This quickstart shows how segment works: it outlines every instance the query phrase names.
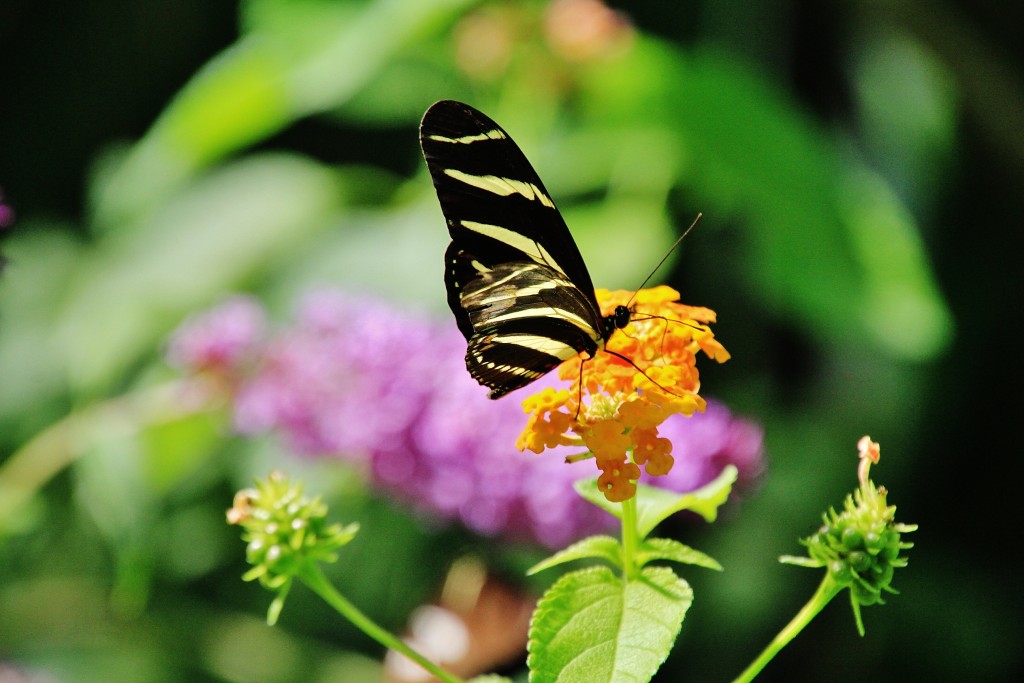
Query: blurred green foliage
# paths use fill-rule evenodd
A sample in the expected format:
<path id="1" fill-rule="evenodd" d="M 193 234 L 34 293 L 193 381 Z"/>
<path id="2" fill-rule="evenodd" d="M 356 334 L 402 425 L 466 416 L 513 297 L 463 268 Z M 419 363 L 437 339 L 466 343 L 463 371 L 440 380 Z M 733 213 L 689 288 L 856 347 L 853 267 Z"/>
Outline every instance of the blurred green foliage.
<path id="1" fill-rule="evenodd" d="M 97 4 L 58 20 L 16 0 L 0 11 L 0 37 L 16 56 L 0 113 L 0 183 L 18 218 L 0 288 L 0 463 L 0 659 L 50 671 L 68 681 L 376 681 L 380 652 L 308 596 L 294 595 L 279 629 L 260 626 L 267 596 L 242 583 L 243 547 L 221 521 L 233 491 L 273 466 L 317 482 L 342 522 L 360 521 L 363 531 L 336 569 L 337 580 L 384 624 L 400 630 L 412 608 L 435 597 L 448 566 L 462 550 L 501 555 L 493 542 L 422 525 L 326 463 L 296 463 L 273 441 L 240 442 L 225 436 L 223 416 L 192 416 L 160 388 L 172 374 L 162 363 L 162 340 L 187 315 L 241 289 L 256 293 L 282 316 L 302 290 L 323 282 L 371 292 L 445 316 L 440 259 L 448 239 L 415 141 L 419 115 L 437 98 L 465 99 L 513 133 L 557 199 L 599 286 L 635 288 L 698 210 L 705 215 L 663 277 L 690 303 L 719 311 L 718 335 L 735 359 L 722 368 L 706 368 L 705 390 L 764 423 L 772 466 L 763 488 L 723 523 L 684 531 L 726 566 L 723 576 L 693 576 L 696 599 L 683 635 L 659 680 L 722 679 L 737 674 L 813 589 L 809 578 L 775 563 L 852 485 L 854 443 L 865 432 L 882 442 L 884 459 L 875 472 L 906 520 L 922 524 L 898 598 L 865 613 L 868 636 L 858 639 L 844 609 L 825 615 L 769 668 L 768 679 L 1007 680 L 1020 663 L 1021 622 L 1003 592 L 1013 579 L 1004 555 L 973 521 L 978 506 L 954 501 L 985 495 L 993 527 L 1013 498 L 988 488 L 993 465 L 1020 452 L 1010 431 L 1021 371 L 1000 367 L 1000 353 L 1012 359 L 1004 307 L 1020 298 L 1021 135 L 1019 22 L 955 4 L 633 3 L 633 23 L 593 37 L 555 19 L 546 2 L 249 0 L 232 16 L 214 3 Z M 995 400 L 1012 387 L 1014 405 Z"/>

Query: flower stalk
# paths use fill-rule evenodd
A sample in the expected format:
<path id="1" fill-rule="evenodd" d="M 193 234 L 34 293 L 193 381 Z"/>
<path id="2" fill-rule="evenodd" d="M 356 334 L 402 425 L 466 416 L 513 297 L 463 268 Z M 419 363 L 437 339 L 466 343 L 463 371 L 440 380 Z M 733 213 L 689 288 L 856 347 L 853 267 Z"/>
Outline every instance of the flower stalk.
<path id="1" fill-rule="evenodd" d="M 334 588 L 324 575 L 318 564 L 337 561 L 337 551 L 353 539 L 358 531 L 358 525 L 327 524 L 327 507 L 317 498 L 311 499 L 303 495 L 301 485 L 290 482 L 283 474 L 276 472 L 256 483 L 256 488 L 244 489 L 236 494 L 233 507 L 226 513 L 228 522 L 243 527 L 243 538 L 247 543 L 247 559 L 253 566 L 244 576 L 244 580 L 256 580 L 277 594 L 268 610 L 268 624 L 276 623 L 295 579 L 304 583 L 340 614 L 369 636 L 385 647 L 396 651 L 418 664 L 443 683 L 461 683 L 461 679 L 446 671 L 413 649 L 404 641 L 377 624 Z"/>
<path id="2" fill-rule="evenodd" d="M 863 636 L 865 632 L 861 614 L 861 606 L 884 604 L 883 593 L 898 593 L 890 586 L 896 569 L 907 566 L 907 558 L 899 556 L 901 551 L 911 548 L 914 544 L 902 541 L 902 535 L 917 530 L 917 525 L 899 523 L 895 521 L 896 506 L 888 505 L 886 488 L 875 485 L 869 478 L 871 465 L 879 461 L 881 448 L 867 436 L 859 439 L 858 488 L 846 498 L 841 512 L 833 508 L 823 515 L 823 524 L 816 533 L 800 541 L 808 550 L 808 557 L 782 556 L 780 562 L 811 568 L 826 569 L 825 575 L 813 597 L 735 681 L 739 683 L 752 680 L 782 648 L 787 645 L 836 595 L 848 588 L 858 634 Z"/>
<path id="3" fill-rule="evenodd" d="M 87 452 L 97 435 L 116 431 L 124 435 L 128 429 L 131 435 L 141 434 L 145 429 L 182 419 L 201 412 L 212 411 L 218 406 L 212 402 L 188 403 L 182 401 L 183 387 L 182 382 L 171 382 L 146 388 L 90 405 L 67 415 L 47 427 L 22 446 L 0 465 L 0 532 L 4 531 L 17 512 L 42 490 L 51 479 L 75 462 L 83 453 Z"/>
<path id="4" fill-rule="evenodd" d="M 807 602 L 786 626 L 775 636 L 771 642 L 747 668 L 735 679 L 733 683 L 746 683 L 753 680 L 775 656 L 799 634 L 836 595 L 844 588 L 832 579 L 831 575 L 826 574 L 812 598 Z"/>
<path id="5" fill-rule="evenodd" d="M 317 565 L 309 563 L 304 565 L 297 576 L 300 580 L 350 622 L 384 647 L 395 651 L 416 663 L 444 683 L 462 683 L 462 679 L 446 671 L 412 648 L 403 640 L 380 626 L 366 615 L 334 588 Z"/>
<path id="6" fill-rule="evenodd" d="M 622 521 L 623 573 L 626 579 L 630 580 L 635 578 L 639 569 L 636 559 L 638 550 L 637 503 L 636 498 L 632 497 L 622 502 Z"/>

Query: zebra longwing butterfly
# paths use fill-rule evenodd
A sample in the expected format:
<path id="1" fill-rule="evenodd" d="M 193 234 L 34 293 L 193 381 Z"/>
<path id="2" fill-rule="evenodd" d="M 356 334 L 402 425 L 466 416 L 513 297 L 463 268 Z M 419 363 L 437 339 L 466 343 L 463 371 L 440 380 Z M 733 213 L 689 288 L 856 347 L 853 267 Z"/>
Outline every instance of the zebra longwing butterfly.
<path id="1" fill-rule="evenodd" d="M 492 400 L 529 384 L 564 361 L 584 351 L 591 357 L 603 346 L 613 332 L 629 324 L 630 310 L 621 305 L 610 315 L 602 317 L 587 268 L 565 222 L 525 155 L 500 126 L 476 109 L 457 101 L 445 100 L 433 104 L 425 113 L 420 128 L 420 143 L 452 240 L 445 254 L 445 280 L 448 302 L 459 328 L 468 341 L 466 365 L 473 378 L 489 388 Z"/>

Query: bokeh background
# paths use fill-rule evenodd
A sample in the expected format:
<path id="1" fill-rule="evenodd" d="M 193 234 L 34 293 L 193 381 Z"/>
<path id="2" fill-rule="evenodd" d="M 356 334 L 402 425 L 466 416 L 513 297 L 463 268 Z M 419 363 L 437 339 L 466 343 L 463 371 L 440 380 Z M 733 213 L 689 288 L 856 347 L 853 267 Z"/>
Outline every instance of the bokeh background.
<path id="1" fill-rule="evenodd" d="M 889 605 L 866 609 L 867 637 L 857 637 L 847 604 L 838 599 L 764 673 L 763 680 L 1017 680 L 1024 659 L 1017 533 L 1002 526 L 1017 513 L 1020 407 L 1021 221 L 1024 202 L 1024 11 L 1010 2 L 616 2 L 617 16 L 592 0 L 513 2 L 431 0 L 78 3 L 57 9 L 25 0 L 6 0 L 0 7 L 0 188 L 14 219 L 1 246 L 9 261 L 0 280 L 0 659 L 0 680 L 91 681 L 381 681 L 380 650 L 298 589 L 275 630 L 262 625 L 268 593 L 243 582 L 243 546 L 222 520 L 233 491 L 274 466 L 305 477 L 343 519 L 365 525 L 357 552 L 333 572 L 345 591 L 386 626 L 402 631 L 414 606 L 434 601 L 454 561 L 470 555 L 526 596 L 536 587 L 517 578 L 531 552 L 454 527 L 431 525 L 330 462 L 294 459 L 279 440 L 233 438 L 223 415 L 155 416 L 145 413 L 147 392 L 176 376 L 162 356 L 168 335 L 185 317 L 242 290 L 260 298 L 275 319 L 286 320 L 302 291 L 325 284 L 378 296 L 394 305 L 447 320 L 440 267 L 447 236 L 417 145 L 417 122 L 437 98 L 462 99 L 489 113 L 517 138 L 556 197 L 599 286 L 635 288 L 698 210 L 705 216 L 662 275 L 689 302 L 719 311 L 718 336 L 735 357 L 720 368 L 704 364 L 703 391 L 763 425 L 769 465 L 759 488 L 712 526 L 680 523 L 679 537 L 720 560 L 726 572 L 686 571 L 698 597 L 660 680 L 728 680 L 746 665 L 811 594 L 819 577 L 776 561 L 855 485 L 855 441 L 867 432 L 883 445 L 875 480 L 888 488 L 901 520 L 922 525 Z"/>

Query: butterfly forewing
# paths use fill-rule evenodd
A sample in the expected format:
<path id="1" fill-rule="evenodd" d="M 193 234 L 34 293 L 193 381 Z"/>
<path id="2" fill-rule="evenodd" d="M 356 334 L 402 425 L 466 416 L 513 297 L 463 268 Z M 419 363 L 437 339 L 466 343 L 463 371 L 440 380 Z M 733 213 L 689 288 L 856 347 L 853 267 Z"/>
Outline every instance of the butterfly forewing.
<path id="1" fill-rule="evenodd" d="M 481 259 L 485 266 L 507 261 L 528 260 L 545 264 L 564 274 L 585 292 L 592 292 L 593 284 L 578 249 L 544 185 L 520 149 L 501 127 L 482 113 L 462 103 L 447 100 L 436 103 L 427 110 L 422 121 L 420 135 L 424 155 L 455 245 Z"/>
<path id="2" fill-rule="evenodd" d="M 566 225 L 535 171 L 507 133 L 485 115 L 463 103 L 443 100 L 428 108 L 420 128 L 421 145 L 453 241 L 446 252 L 445 277 L 449 305 L 469 345 L 466 361 L 472 376 L 491 389 L 492 399 L 535 380 L 566 359 L 584 350 L 592 355 L 604 342 L 606 326 L 601 317 L 588 271 Z"/>

